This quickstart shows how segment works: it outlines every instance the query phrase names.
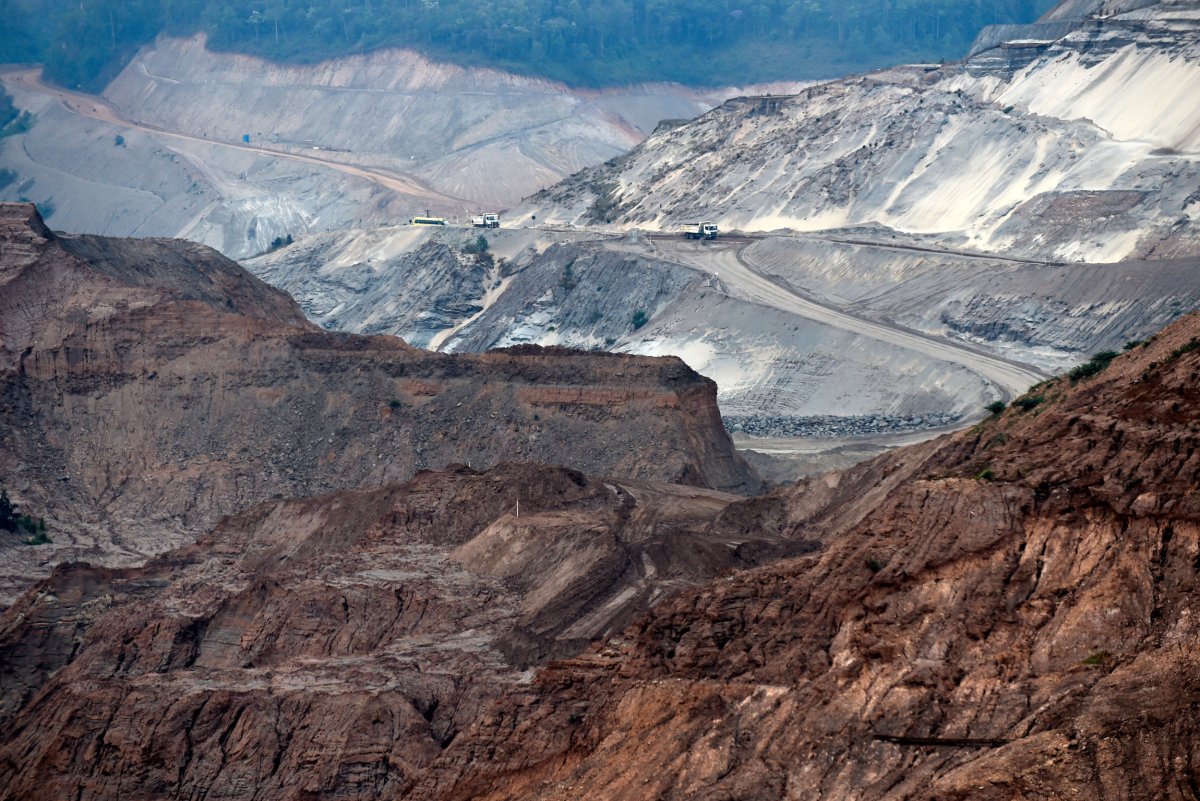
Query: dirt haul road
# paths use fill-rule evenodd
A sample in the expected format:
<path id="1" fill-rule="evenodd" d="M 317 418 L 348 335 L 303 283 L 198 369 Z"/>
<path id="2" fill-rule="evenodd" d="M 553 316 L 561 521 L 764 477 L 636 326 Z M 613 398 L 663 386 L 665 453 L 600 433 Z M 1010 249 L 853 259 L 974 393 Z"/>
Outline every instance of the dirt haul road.
<path id="1" fill-rule="evenodd" d="M 51 86 L 41 81 L 41 68 L 24 68 L 0 72 L 0 82 L 18 85 L 24 90 L 49 96 L 57 100 L 68 111 L 111 124 L 160 136 L 250 152 L 266 156 L 323 167 L 365 180 L 392 191 L 419 199 L 456 206 L 477 206 L 472 200 L 441 193 L 408 176 L 392 172 L 349 165 L 327 158 L 284 151 L 261 145 L 216 140 L 126 119 L 115 106 L 99 97 Z"/>
<path id="2" fill-rule="evenodd" d="M 1047 376 L 1034 368 L 987 354 L 960 344 L 925 335 L 906 329 L 856 316 L 810 299 L 766 277 L 746 255 L 747 241 L 686 242 L 674 237 L 654 237 L 653 243 L 664 257 L 715 275 L 732 297 L 776 308 L 801 317 L 915 351 L 937 359 L 961 365 L 985 378 L 998 388 L 1006 401 L 1020 395 Z"/>

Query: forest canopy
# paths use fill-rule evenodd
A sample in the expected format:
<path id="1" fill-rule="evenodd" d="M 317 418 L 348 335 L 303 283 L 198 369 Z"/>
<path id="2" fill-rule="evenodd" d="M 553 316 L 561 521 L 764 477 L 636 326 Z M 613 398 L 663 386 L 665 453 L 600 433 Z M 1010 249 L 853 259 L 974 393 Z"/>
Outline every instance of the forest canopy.
<path id="1" fill-rule="evenodd" d="M 384 47 L 412 47 L 432 57 L 467 65 L 488 65 L 591 87 L 663 79 L 708 86 L 828 77 L 900 62 L 960 59 L 981 27 L 988 24 L 1030 22 L 1052 5 L 1054 0 L 0 0 L 0 15 L 8 28 L 0 39 L 0 62 L 44 62 L 48 78 L 67 87 L 98 91 L 120 71 L 138 49 L 159 34 L 182 35 L 205 32 L 211 49 L 246 53 L 281 61 L 309 63 Z"/>

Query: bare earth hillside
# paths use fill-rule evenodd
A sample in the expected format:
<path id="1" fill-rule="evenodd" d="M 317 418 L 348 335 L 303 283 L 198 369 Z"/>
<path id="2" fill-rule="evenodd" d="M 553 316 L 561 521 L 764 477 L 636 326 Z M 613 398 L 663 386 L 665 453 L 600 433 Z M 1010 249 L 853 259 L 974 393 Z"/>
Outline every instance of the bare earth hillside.
<path id="1" fill-rule="evenodd" d="M 872 225 L 927 237 L 942 244 L 1043 259 L 1106 262 L 1152 255 L 1156 258 L 1196 254 L 1200 177 L 1200 108 L 1193 100 L 1200 92 L 1200 3 L 1174 0 L 1131 10 L 1096 8 L 1091 16 L 1033 34 L 1019 30 L 990 42 L 963 64 L 898 68 L 823 84 L 795 95 L 736 98 L 691 123 L 660 131 L 630 153 L 534 196 L 522 208 L 539 219 L 668 230 L 699 215 L 729 228 L 763 232 L 785 228 L 808 231 Z"/>
<path id="2" fill-rule="evenodd" d="M 31 205 L 0 205 L 0 404 L 0 480 L 27 508 L 39 510 L 57 533 L 54 545 L 5 549 L 6 594 L 50 555 L 127 560 L 163 550 L 211 526 L 219 516 L 264 499 L 396 482 L 421 470 L 461 462 L 480 468 L 509 458 L 563 464 L 601 475 L 676 481 L 736 492 L 755 492 L 762 484 L 735 452 L 721 426 L 713 384 L 677 361 L 527 348 L 473 356 L 447 356 L 414 349 L 395 338 L 324 333 L 305 320 L 294 302 L 204 246 L 169 240 L 120 240 L 52 235 Z"/>
<path id="3" fill-rule="evenodd" d="M 398 222 L 429 211 L 459 219 L 478 211 L 509 208 L 525 196 L 579 170 L 628 151 L 665 119 L 691 118 L 743 89 L 698 91 L 667 83 L 591 91 L 489 69 L 459 67 L 432 61 L 412 51 L 386 50 L 309 65 L 280 65 L 250 57 L 208 52 L 202 39 L 162 39 L 140 52 L 99 98 L 65 91 L 39 82 L 37 70 L 9 70 L 0 77 L 18 105 L 36 116 L 36 133 L 0 139 L 0 167 L 14 171 L 18 178 L 0 190 L 0 199 L 29 198 L 55 210 L 51 223 L 59 229 L 116 236 L 176 236 L 208 244 L 237 259 L 265 251 L 276 237 Z M 794 91 L 802 84 L 771 86 L 771 90 Z"/>
<path id="4" fill-rule="evenodd" d="M 1049 381 L 1001 415 L 974 428 L 754 499 L 638 481 L 591 479 L 576 471 L 521 465 L 422 473 L 406 484 L 258 506 L 222 521 L 210 535 L 134 569 L 63 565 L 0 617 L 0 791 L 11 797 L 443 799 L 937 799 L 1186 798 L 1200 776 L 1197 766 L 1196 564 L 1200 556 L 1200 318 L 1193 314 L 1089 377 Z"/>
<path id="5" fill-rule="evenodd" d="M 1200 560 L 1200 317 L 1192 315 L 1089 379 L 1059 379 L 1035 390 L 1040 400 L 950 438 L 887 455 L 893 482 L 858 523 L 831 526 L 812 514 L 830 495 L 812 483 L 726 509 L 717 525 L 764 526 L 823 541 L 820 551 L 776 566 L 749 571 L 667 600 L 623 634 L 579 658 L 547 666 L 529 690 L 498 702 L 442 754 L 411 797 L 427 799 L 647 799 L 1159 799 L 1191 798 L 1198 780 L 1197 567 Z"/>
<path id="6" fill-rule="evenodd" d="M 393 798 L 405 791 L 493 699 L 530 682 L 532 666 L 620 629 L 651 601 L 724 571 L 800 553 L 814 545 L 771 534 L 709 537 L 690 533 L 737 499 L 714 491 L 625 480 L 601 481 L 561 468 L 503 464 L 481 474 L 462 466 L 443 472 L 424 472 L 404 485 L 263 505 L 227 519 L 196 543 L 137 568 L 113 569 L 66 564 L 0 618 L 0 793 L 7 797 L 59 799 L 81 792 L 97 798 Z"/>

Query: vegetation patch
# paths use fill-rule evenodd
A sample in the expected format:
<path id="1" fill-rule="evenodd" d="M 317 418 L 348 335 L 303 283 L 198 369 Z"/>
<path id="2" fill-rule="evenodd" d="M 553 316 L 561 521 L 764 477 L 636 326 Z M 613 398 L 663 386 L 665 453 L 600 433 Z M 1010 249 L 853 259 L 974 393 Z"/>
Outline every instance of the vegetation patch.
<path id="1" fill-rule="evenodd" d="M 1200 350 L 1200 337 L 1192 337 L 1188 342 L 1172 351 L 1169 357 L 1170 360 L 1175 360 L 1188 353 Z"/>
<path id="2" fill-rule="evenodd" d="M 617 185 L 612 182 L 599 182 L 594 186 L 595 197 L 588 209 L 587 216 L 591 223 L 610 223 L 615 216 L 615 212 L 618 204 L 616 199 Z"/>
<path id="3" fill-rule="evenodd" d="M 1096 354 L 1087 362 L 1072 369 L 1068 375 L 1073 383 L 1097 375 L 1107 368 L 1110 363 L 1119 355 L 1114 351 L 1105 351 Z"/>
<path id="4" fill-rule="evenodd" d="M 1001 400 L 996 400 L 986 406 L 984 409 L 994 416 L 999 416 L 1007 408 L 1007 404 Z"/>
<path id="5" fill-rule="evenodd" d="M 279 250 L 294 243 L 294 237 L 289 233 L 285 236 L 278 236 L 273 239 L 267 251 L 265 252 L 270 253 Z"/>
<path id="6" fill-rule="evenodd" d="M 0 88 L 0 138 L 25 133 L 33 126 L 35 119 L 29 112 L 19 110 L 14 106 L 11 96 L 4 90 Z"/>
<path id="7" fill-rule="evenodd" d="M 5 35 L 0 38 L 0 63 L 45 63 L 47 77 L 65 86 L 98 92 L 145 45 L 161 34 L 180 36 L 205 33 L 211 50 L 245 53 L 285 62 L 311 63 L 388 47 L 407 47 L 465 66 L 490 66 L 586 86 L 613 86 L 648 81 L 672 80 L 692 85 L 721 86 L 765 81 L 829 78 L 898 63 L 929 62 L 960 58 L 985 25 L 1032 22 L 1056 0 L 857 0 L 852 4 L 827 0 L 760 0 L 731 4 L 718 0 L 690 0 L 678 3 L 638 0 L 581 0 L 529 3 L 516 0 L 421 0 L 417 2 L 350 3 L 327 0 L 307 0 L 303 3 L 214 0 L 22 0 L 4 4 Z"/>
<path id="8" fill-rule="evenodd" d="M 577 280 L 573 271 L 573 267 L 575 260 L 571 258 L 564 266 L 559 282 L 560 287 L 569 292 L 576 286 Z"/>
<path id="9" fill-rule="evenodd" d="M 1025 396 L 1014 401 L 1013 405 L 1021 409 L 1022 411 L 1027 412 L 1045 402 L 1045 397 L 1042 395 L 1035 395 L 1031 396 Z"/>
<path id="10" fill-rule="evenodd" d="M 51 542 L 48 536 L 44 519 L 21 514 L 19 508 L 12 503 L 5 489 L 0 489 L 0 531 L 26 535 L 25 543 L 31 545 L 39 545 Z"/>
<path id="11" fill-rule="evenodd" d="M 473 255 L 477 255 L 489 252 L 490 244 L 486 237 L 480 233 L 476 238 L 463 244 L 461 248 L 462 252 Z"/>

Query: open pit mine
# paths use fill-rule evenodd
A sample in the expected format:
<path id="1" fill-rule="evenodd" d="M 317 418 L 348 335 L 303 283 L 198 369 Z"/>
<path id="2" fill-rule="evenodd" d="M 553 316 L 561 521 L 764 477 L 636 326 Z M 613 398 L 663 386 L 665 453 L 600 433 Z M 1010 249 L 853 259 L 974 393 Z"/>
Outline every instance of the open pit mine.
<path id="1" fill-rule="evenodd" d="M 579 801 L 1195 801 L 1200 798 L 1200 70 L 1198 0 L 1064 0 L 1034 24 L 985 29 L 962 62 L 901 67 L 822 83 L 706 93 L 666 85 L 587 92 L 491 70 L 451 68 L 396 50 L 299 67 L 207 51 L 203 39 L 158 39 L 96 98 L 47 86 L 28 66 L 0 72 L 17 105 L 37 115 L 32 131 L 0 139 L 0 165 L 17 175 L 0 200 L 55 198 L 0 206 L 0 801 Z M 426 213 L 447 225 L 401 224 Z"/>

